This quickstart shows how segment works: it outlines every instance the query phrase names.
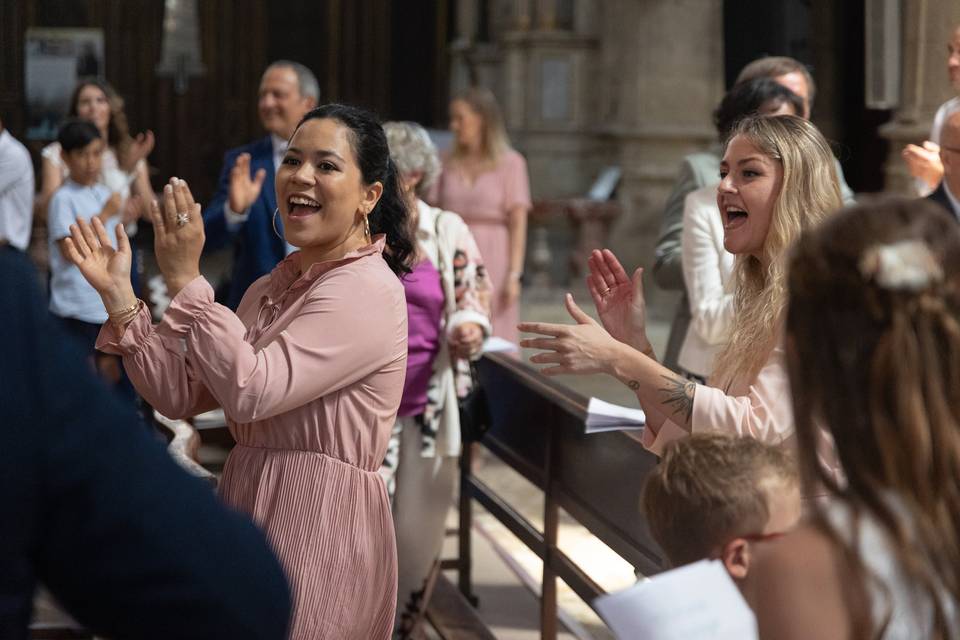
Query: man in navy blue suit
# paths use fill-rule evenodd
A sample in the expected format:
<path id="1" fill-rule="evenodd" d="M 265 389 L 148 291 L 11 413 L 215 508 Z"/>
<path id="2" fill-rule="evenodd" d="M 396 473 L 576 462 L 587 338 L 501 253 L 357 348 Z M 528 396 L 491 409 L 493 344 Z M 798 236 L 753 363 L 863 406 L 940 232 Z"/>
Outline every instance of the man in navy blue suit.
<path id="1" fill-rule="evenodd" d="M 274 176 L 295 128 L 302 116 L 317 105 L 319 98 L 319 85 L 313 73 L 303 65 L 295 62 L 281 60 L 271 64 L 263 74 L 259 91 L 258 112 L 267 137 L 226 152 L 217 190 L 203 212 L 206 235 L 205 250 L 218 250 L 234 239 L 234 258 L 227 305 L 235 311 L 249 284 L 268 273 L 293 249 L 282 239 L 282 222 L 274 214 L 277 206 L 274 185 Z"/>
<path id="2" fill-rule="evenodd" d="M 89 630 L 109 637 L 153 639 L 285 639 L 291 601 L 283 572 L 262 534 L 248 518 L 221 505 L 207 484 L 179 469 L 163 448 L 139 424 L 132 407 L 117 399 L 87 367 L 83 352 L 48 314 L 36 273 L 23 253 L 0 245 L 0 309 L 4 310 L 5 345 L 0 364 L 0 537 L 0 639 L 26 640 L 36 585 L 42 582 L 69 613 Z"/>

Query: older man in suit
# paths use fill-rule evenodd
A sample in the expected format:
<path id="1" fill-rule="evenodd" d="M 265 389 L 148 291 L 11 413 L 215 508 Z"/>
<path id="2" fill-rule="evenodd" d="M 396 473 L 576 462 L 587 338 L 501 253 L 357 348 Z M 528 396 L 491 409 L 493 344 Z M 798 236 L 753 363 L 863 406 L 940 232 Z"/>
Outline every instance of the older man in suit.
<path id="1" fill-rule="evenodd" d="M 4 309 L 4 329 L 8 339 L 0 363 L 0 531 L 0 638 L 26 640 L 36 585 L 42 582 L 72 616 L 91 631 L 115 638 L 168 639 L 248 638 L 282 640 L 287 634 L 290 599 L 285 577 L 264 536 L 249 519 L 219 503 L 209 486 L 178 468 L 163 448 L 139 425 L 132 407 L 124 406 L 86 367 L 83 353 L 50 317 L 28 257 L 10 247 L 0 247 L 0 308 Z"/>
<path id="2" fill-rule="evenodd" d="M 273 269 L 293 249 L 282 238 L 282 222 L 273 216 L 277 206 L 274 185 L 274 176 L 297 124 L 306 113 L 317 105 L 319 98 L 319 86 L 313 73 L 303 65 L 295 62 L 281 60 L 271 64 L 263 74 L 259 91 L 258 112 L 267 136 L 249 144 L 230 150 L 226 153 L 217 191 L 203 212 L 204 223 L 207 236 L 206 250 L 218 250 L 234 239 L 234 258 L 227 304 L 234 311 L 250 284 Z"/>
<path id="3" fill-rule="evenodd" d="M 939 152 L 944 171 L 942 180 L 936 189 L 926 198 L 943 206 L 956 219 L 960 222 L 960 111 L 956 111 L 947 117 L 941 130 Z"/>

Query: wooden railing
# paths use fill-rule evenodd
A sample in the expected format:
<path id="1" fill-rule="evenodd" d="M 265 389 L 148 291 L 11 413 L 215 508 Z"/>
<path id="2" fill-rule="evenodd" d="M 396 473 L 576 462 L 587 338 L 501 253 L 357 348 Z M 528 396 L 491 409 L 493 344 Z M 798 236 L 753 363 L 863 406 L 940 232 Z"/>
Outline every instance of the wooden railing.
<path id="1" fill-rule="evenodd" d="M 645 478 L 658 460 L 631 437 L 619 432 L 585 435 L 586 399 L 536 372 L 530 367 L 506 355 L 486 355 L 478 364 L 480 382 L 486 395 L 490 427 L 480 444 L 544 493 L 543 529 L 539 529 L 512 507 L 507 498 L 498 494 L 472 473 L 471 447 L 465 447 L 461 463 L 459 558 L 444 563 L 446 568 L 457 568 L 459 590 L 473 603 L 470 544 L 473 506 L 478 503 L 506 527 L 543 561 L 542 592 L 540 607 L 541 639 L 552 640 L 557 636 L 557 578 L 561 579 L 588 604 L 605 591 L 590 576 L 557 546 L 559 508 L 565 511 L 645 576 L 663 571 L 666 564 L 643 519 L 640 508 L 640 492 Z"/>

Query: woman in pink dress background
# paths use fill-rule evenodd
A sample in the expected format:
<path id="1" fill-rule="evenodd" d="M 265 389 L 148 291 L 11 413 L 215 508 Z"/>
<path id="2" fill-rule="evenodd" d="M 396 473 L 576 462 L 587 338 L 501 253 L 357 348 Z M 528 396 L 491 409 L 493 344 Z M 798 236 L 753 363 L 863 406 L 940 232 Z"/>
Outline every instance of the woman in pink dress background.
<path id="1" fill-rule="evenodd" d="M 510 146 L 499 107 L 492 93 L 484 88 L 471 88 L 454 98 L 449 105 L 450 128 L 454 135 L 454 146 L 444 159 L 442 172 L 427 199 L 440 208 L 458 213 L 467 224 L 483 257 L 495 294 L 492 304 L 493 334 L 514 342 L 518 342 L 519 302 L 524 265 L 527 229 L 527 215 L 531 207 L 530 190 L 526 163 L 523 157 Z"/>
<path id="2" fill-rule="evenodd" d="M 384 483 L 378 473 L 400 402 L 406 368 L 407 322 L 404 289 L 397 275 L 406 272 L 413 249 L 408 217 L 382 127 L 367 113 L 351 106 L 325 105 L 308 113 L 295 131 L 275 179 L 278 207 L 287 241 L 300 248 L 248 289 L 236 313 L 214 302 L 212 288 L 198 270 L 204 235 L 200 211 L 185 182 L 174 177 L 164 189 L 162 207 L 151 203 L 157 261 L 173 299 L 160 324 L 153 326 L 145 306 L 135 298 L 129 283 L 130 246 L 120 226 L 117 252 L 112 249 L 103 226 L 73 228 L 70 256 L 103 299 L 111 320 L 101 330 L 97 348 L 122 355 L 135 387 L 156 408 L 169 417 L 187 417 L 221 405 L 236 443 L 225 465 L 219 492 L 227 503 L 250 514 L 266 532 L 290 580 L 294 601 L 292 639 L 387 640 L 393 627 L 397 574 L 394 528 Z"/>

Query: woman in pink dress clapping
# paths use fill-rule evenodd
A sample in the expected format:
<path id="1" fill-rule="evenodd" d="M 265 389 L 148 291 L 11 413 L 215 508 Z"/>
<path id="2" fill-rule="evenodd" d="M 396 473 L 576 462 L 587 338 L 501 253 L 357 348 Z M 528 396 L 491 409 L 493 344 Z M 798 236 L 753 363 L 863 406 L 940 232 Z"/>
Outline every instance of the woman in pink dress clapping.
<path id="1" fill-rule="evenodd" d="M 236 313 L 214 302 L 212 289 L 198 270 L 204 236 L 200 210 L 185 182 L 174 177 L 164 189 L 162 205 L 151 204 L 157 260 L 173 299 L 160 324 L 154 327 L 143 304 L 135 298 L 129 284 L 130 248 L 120 226 L 117 252 L 112 249 L 102 226 L 74 228 L 70 250 L 72 259 L 101 296 L 110 316 L 99 337 L 98 348 L 120 354 L 138 391 L 163 414 L 172 417 L 190 416 L 222 405 L 236 443 L 224 469 L 220 490 L 224 501 L 251 515 L 267 532 L 290 580 L 295 603 L 291 637 L 297 639 L 388 639 L 393 625 L 397 582 L 394 530 L 384 483 L 378 472 L 399 406 L 406 368 L 407 328 L 404 289 L 396 274 L 405 273 L 413 248 L 406 209 L 382 128 L 370 114 L 346 105 L 327 105 L 307 113 L 295 132 L 275 178 L 277 201 L 286 241 L 300 248 L 249 288 Z"/>

